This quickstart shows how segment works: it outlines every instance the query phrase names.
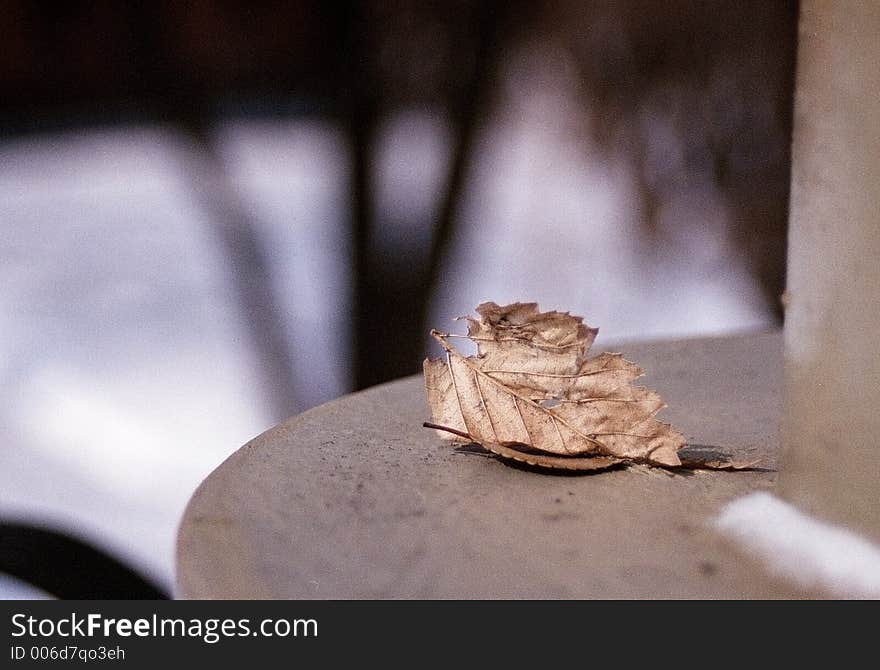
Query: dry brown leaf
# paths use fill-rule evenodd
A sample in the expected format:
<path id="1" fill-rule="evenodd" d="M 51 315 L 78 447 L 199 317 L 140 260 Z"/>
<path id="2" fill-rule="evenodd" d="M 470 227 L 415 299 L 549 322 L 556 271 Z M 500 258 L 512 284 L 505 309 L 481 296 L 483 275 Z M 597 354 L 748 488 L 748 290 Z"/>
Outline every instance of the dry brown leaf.
<path id="1" fill-rule="evenodd" d="M 433 418 L 432 426 L 444 439 L 477 443 L 500 456 L 544 467 L 581 470 L 601 469 L 624 463 L 641 463 L 676 468 L 682 465 L 677 452 L 687 443 L 682 433 L 653 417 L 665 404 L 657 393 L 632 384 L 644 371 L 618 354 L 604 353 L 589 359 L 588 353 L 598 331 L 583 324 L 583 319 L 565 312 L 539 312 L 537 303 L 516 303 L 502 307 L 490 301 L 477 306 L 478 319 L 469 317 L 467 336 L 431 331 L 446 353 L 445 357 L 424 361 L 426 391 Z M 467 357 L 458 352 L 449 340 L 465 336 L 477 344 L 478 355 Z M 731 467 L 730 463 L 701 465 L 708 468 Z"/>

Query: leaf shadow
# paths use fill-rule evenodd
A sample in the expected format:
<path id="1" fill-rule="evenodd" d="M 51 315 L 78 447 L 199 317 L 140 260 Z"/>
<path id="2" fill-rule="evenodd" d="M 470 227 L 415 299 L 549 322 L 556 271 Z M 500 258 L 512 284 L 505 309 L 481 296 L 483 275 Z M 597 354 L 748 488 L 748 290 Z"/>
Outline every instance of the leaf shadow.
<path id="1" fill-rule="evenodd" d="M 558 477 L 590 477 L 606 472 L 623 470 L 629 466 L 626 462 L 610 466 L 606 468 L 591 470 L 571 470 L 534 465 L 504 457 L 495 454 L 476 443 L 469 443 L 455 447 L 454 451 L 459 454 L 488 458 L 496 461 L 507 467 L 518 470 L 544 475 Z"/>
<path id="2" fill-rule="evenodd" d="M 490 451 L 477 443 L 467 443 L 454 447 L 455 453 L 470 456 L 477 456 L 497 461 L 508 468 L 544 475 L 560 477 L 575 477 L 592 476 L 610 471 L 618 471 L 626 469 L 645 468 L 656 474 L 663 474 L 670 477 L 690 478 L 695 476 L 700 472 L 724 470 L 715 466 L 706 467 L 702 464 L 733 462 L 734 455 L 714 445 L 692 444 L 686 445 L 680 452 L 684 465 L 679 467 L 648 466 L 644 464 L 628 463 L 624 462 L 604 468 L 592 470 L 574 470 L 541 466 L 503 457 Z M 751 465 L 734 469 L 743 472 L 778 472 L 775 468 Z"/>
<path id="3" fill-rule="evenodd" d="M 716 464 L 705 469 L 708 470 L 723 470 L 717 465 L 736 462 L 738 455 L 716 445 L 688 443 L 679 451 L 679 455 L 685 466 L 676 472 L 683 474 L 689 471 L 691 475 L 697 470 L 701 469 L 701 464 Z M 777 472 L 777 468 L 758 465 L 767 458 L 758 457 L 754 462 L 745 466 L 733 468 L 733 470 L 743 472 Z"/>

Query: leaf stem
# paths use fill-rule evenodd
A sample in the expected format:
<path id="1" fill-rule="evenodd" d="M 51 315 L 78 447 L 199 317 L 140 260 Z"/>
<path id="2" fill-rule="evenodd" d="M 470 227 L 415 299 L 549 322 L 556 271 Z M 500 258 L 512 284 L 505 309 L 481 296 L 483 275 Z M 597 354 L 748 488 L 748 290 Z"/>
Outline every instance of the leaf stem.
<path id="1" fill-rule="evenodd" d="M 460 430 L 449 427 L 436 424 L 429 422 L 423 422 L 423 427 L 427 428 L 431 428 L 451 433 L 466 439 L 473 439 L 470 434 Z"/>

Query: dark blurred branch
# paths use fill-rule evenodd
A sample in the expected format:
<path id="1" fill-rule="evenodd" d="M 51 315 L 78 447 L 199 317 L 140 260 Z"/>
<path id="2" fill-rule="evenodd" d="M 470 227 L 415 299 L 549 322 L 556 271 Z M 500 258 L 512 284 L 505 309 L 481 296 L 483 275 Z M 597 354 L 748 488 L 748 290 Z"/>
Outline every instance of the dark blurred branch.
<path id="1" fill-rule="evenodd" d="M 212 138 L 208 115 L 216 97 L 201 91 L 175 87 L 166 73 L 175 71 L 168 62 L 173 51 L 168 30 L 169 15 L 154 11 L 150 4 L 137 2 L 127 6 L 129 21 L 138 28 L 132 32 L 139 37 L 132 46 L 132 68 L 142 78 L 145 91 L 163 92 L 156 96 L 164 117 L 189 135 L 191 160 L 186 171 L 199 205 L 206 211 L 220 245 L 242 318 L 242 325 L 256 354 L 265 405 L 272 412 L 272 421 L 279 421 L 303 409 L 297 397 L 293 375 L 294 363 L 280 300 L 274 285 L 264 237 L 260 236 L 258 222 L 241 199 Z"/>
<path id="2" fill-rule="evenodd" d="M 487 116 L 500 59 L 502 38 L 508 9 L 504 3 L 481 2 L 473 5 L 469 14 L 461 19 L 473 22 L 470 39 L 455 48 L 467 55 L 461 60 L 467 65 L 456 70 L 457 63 L 448 64 L 459 77 L 458 85 L 443 100 L 450 111 L 455 133 L 455 141 L 446 184 L 437 215 L 431 247 L 422 255 L 384 263 L 374 244 L 374 187 L 371 155 L 378 121 L 384 111 L 377 93 L 381 87 L 370 67 L 372 55 L 368 39 L 369 33 L 355 12 L 349 17 L 348 42 L 350 89 L 353 93 L 349 125 L 353 154 L 352 194 L 354 221 L 354 314 L 355 385 L 361 389 L 417 370 L 423 353 L 430 302 L 441 281 L 442 264 L 455 231 L 456 219 L 480 124 Z"/>
<path id="3" fill-rule="evenodd" d="M 19 523 L 0 522 L 0 572 L 13 576 L 61 599 L 164 599 L 168 596 L 143 576 L 106 553 L 61 532 Z"/>
<path id="4" fill-rule="evenodd" d="M 373 55 L 370 51 L 365 10 L 361 3 L 351 2 L 337 5 L 338 11 L 333 18 L 343 39 L 342 57 L 336 69 L 347 95 L 346 116 L 347 130 L 351 147 L 351 214 L 353 263 L 352 270 L 352 350 L 354 355 L 353 372 L 355 389 L 371 385 L 381 362 L 381 353 L 372 351 L 384 337 L 381 329 L 382 317 L 373 295 L 374 280 L 370 252 L 374 223 L 373 218 L 374 206 L 371 155 L 376 129 L 379 101 L 375 74 L 371 68 Z"/>
<path id="5" fill-rule="evenodd" d="M 354 382 L 357 389 L 372 385 L 381 379 L 381 369 L 388 359 L 382 354 L 383 342 L 388 336 L 383 332 L 383 306 L 377 304 L 376 286 L 370 253 L 373 225 L 373 186 L 370 151 L 375 133 L 375 118 L 368 102 L 364 102 L 352 115 L 349 129 L 352 147 L 352 209 L 354 265 L 352 269 L 354 314 L 353 331 L 355 359 L 354 364 Z"/>
<path id="6" fill-rule="evenodd" d="M 246 330 L 257 356 L 266 404 L 271 409 L 275 422 L 284 419 L 302 409 L 297 397 L 293 378 L 294 362 L 288 342 L 287 332 L 266 249 L 266 239 L 259 235 L 257 222 L 241 201 L 209 134 L 209 130 L 200 120 L 189 118 L 183 124 L 193 142 L 194 166 L 190 173 L 192 185 L 201 204 L 206 210 L 223 250 Z"/>
<path id="7" fill-rule="evenodd" d="M 466 191 L 466 179 L 471 168 L 475 144 L 481 124 L 488 118 L 503 51 L 507 17 L 511 6 L 506 3 L 483 3 L 477 15 L 476 45 L 473 71 L 462 90 L 458 100 L 453 102 L 453 117 L 457 133 L 446 186 L 439 210 L 427 264 L 427 270 L 418 301 L 420 309 L 417 323 L 419 330 L 418 340 L 420 345 L 431 326 L 428 322 L 431 300 L 438 290 L 442 277 L 443 264 L 456 230 L 460 204 Z"/>

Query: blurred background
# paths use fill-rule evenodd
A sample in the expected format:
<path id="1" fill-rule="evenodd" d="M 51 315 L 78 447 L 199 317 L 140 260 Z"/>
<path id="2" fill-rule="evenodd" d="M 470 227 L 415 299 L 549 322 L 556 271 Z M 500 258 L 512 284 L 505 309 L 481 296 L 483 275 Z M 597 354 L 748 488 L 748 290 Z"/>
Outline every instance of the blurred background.
<path id="1" fill-rule="evenodd" d="M 571 310 L 601 329 L 598 344 L 767 330 L 781 324 L 797 4 L 793 1 L 714 0 L 354 2 L 33 2 L 0 0 L 0 521 L 57 530 L 115 556 L 168 593 L 173 580 L 174 534 L 187 500 L 200 481 L 236 448 L 282 419 L 353 390 L 419 371 L 430 326 L 446 328 L 481 301 L 537 300 L 542 308 Z M 22 580 L 0 575 L 0 597 L 40 596 Z M 41 561 L 63 567 L 68 546 L 36 544 Z M 6 544 L 6 567 L 31 560 Z"/>

